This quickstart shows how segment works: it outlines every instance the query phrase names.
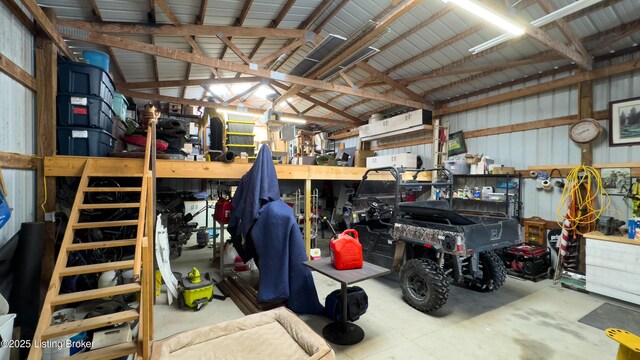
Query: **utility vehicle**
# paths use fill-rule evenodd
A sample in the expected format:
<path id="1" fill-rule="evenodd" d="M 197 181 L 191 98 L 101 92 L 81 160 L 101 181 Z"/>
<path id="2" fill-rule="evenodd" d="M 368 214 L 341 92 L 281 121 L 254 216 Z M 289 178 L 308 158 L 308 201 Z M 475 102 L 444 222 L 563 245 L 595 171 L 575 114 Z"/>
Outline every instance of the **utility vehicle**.
<path id="1" fill-rule="evenodd" d="M 454 211 L 453 175 L 447 169 L 409 169 L 389 167 L 367 170 L 352 200 L 353 205 L 350 220 L 352 227 L 358 231 L 363 250 L 364 260 L 400 272 L 401 287 L 404 300 L 413 307 L 424 312 L 436 311 L 446 303 L 449 293 L 449 284 L 463 285 L 475 291 L 492 292 L 501 288 L 506 281 L 506 269 L 496 250 L 522 243 L 519 221 L 504 214 L 488 212 L 466 211 L 456 206 Z M 432 200 L 432 192 L 440 198 Z M 436 174 L 434 180 L 430 180 L 432 172 Z"/>

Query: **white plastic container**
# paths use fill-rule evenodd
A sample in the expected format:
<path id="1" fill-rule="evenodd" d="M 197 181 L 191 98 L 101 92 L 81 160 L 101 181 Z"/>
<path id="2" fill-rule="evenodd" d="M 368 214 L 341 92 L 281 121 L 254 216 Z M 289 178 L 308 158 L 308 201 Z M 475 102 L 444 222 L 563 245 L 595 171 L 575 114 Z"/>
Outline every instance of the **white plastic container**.
<path id="1" fill-rule="evenodd" d="M 7 314 L 5 315 L 0 315 L 0 338 L 5 341 L 7 340 L 11 340 L 13 331 L 13 325 L 16 314 Z M 9 360 L 10 356 L 10 347 L 0 347 L 0 360 Z"/>
<path id="2" fill-rule="evenodd" d="M 366 162 L 366 168 L 374 168 L 391 167 L 389 166 L 398 167 L 402 167 L 412 169 L 417 167 L 417 155 L 409 153 L 400 153 L 402 154 L 385 155 L 381 156 L 367 157 Z"/>
<path id="3" fill-rule="evenodd" d="M 469 174 L 471 165 L 466 162 L 466 159 L 462 158 L 460 159 L 452 159 L 444 161 L 444 166 L 447 170 L 451 171 L 451 173 L 455 175 L 458 174 Z"/>

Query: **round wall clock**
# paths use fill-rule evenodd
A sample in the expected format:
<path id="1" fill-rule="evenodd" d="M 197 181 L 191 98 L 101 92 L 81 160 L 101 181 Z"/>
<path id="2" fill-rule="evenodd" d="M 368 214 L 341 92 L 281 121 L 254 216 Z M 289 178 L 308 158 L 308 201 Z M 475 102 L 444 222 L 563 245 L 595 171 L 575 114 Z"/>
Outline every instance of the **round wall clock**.
<path id="1" fill-rule="evenodd" d="M 569 129 L 569 136 L 571 140 L 577 143 L 584 144 L 592 142 L 600 136 L 603 130 L 603 129 L 599 122 L 593 119 L 585 118 L 572 125 Z"/>

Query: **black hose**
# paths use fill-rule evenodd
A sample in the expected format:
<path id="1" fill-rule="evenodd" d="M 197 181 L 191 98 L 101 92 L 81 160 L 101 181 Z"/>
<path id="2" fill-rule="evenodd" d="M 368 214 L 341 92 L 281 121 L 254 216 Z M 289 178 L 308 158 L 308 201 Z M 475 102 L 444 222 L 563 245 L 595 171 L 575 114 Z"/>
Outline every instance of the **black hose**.
<path id="1" fill-rule="evenodd" d="M 228 163 L 232 163 L 235 159 L 235 155 L 232 151 L 228 151 L 221 154 L 214 159 L 214 161 L 218 161 Z"/>

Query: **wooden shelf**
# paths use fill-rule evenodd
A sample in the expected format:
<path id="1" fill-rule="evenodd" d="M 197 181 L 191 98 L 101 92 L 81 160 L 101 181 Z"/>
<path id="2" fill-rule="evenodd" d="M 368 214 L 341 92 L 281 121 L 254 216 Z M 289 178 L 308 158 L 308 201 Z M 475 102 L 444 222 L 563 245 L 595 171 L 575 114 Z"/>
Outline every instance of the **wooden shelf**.
<path id="1" fill-rule="evenodd" d="M 156 160 L 157 168 L 156 173 L 158 178 L 239 180 L 254 164 L 242 164 L 215 162 L 201 162 L 177 160 Z M 367 168 L 359 167 L 349 167 L 298 165 L 276 165 L 277 179 L 284 180 L 360 180 Z M 62 176 L 78 177 L 82 175 L 83 167 L 87 157 L 67 156 L 51 156 L 44 159 L 45 176 L 57 177 Z M 143 159 L 115 158 L 102 158 L 94 157 L 92 162 L 94 167 L 102 169 L 102 173 L 125 174 L 131 169 L 139 169 Z"/>
<path id="2" fill-rule="evenodd" d="M 594 231 L 584 235 L 585 238 L 596 240 L 607 241 L 627 244 L 634 245 L 640 245 L 640 241 L 630 239 L 626 236 L 616 235 L 606 235 L 598 231 Z"/>

